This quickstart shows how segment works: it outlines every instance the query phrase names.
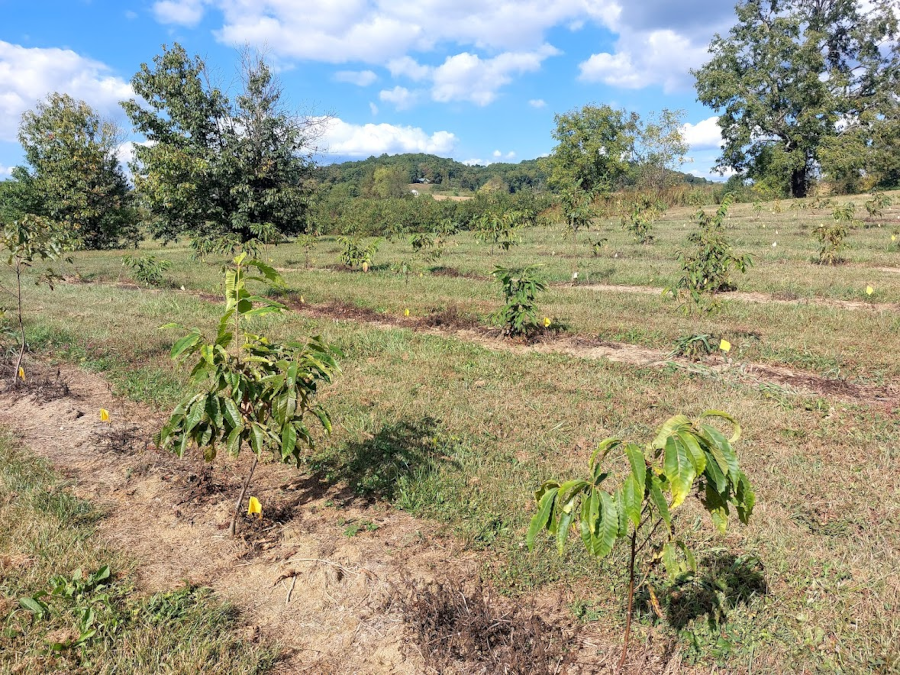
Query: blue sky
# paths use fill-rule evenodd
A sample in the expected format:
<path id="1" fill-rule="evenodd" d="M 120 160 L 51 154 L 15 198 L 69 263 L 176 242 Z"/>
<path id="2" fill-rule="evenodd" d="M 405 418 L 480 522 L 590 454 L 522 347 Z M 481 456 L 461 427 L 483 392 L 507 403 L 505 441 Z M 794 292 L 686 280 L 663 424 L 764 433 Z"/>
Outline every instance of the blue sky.
<path id="1" fill-rule="evenodd" d="M 428 152 L 469 162 L 517 161 L 547 154 L 552 150 L 553 115 L 590 103 L 607 103 L 646 115 L 661 108 L 685 109 L 692 161 L 682 169 L 708 177 L 718 153 L 719 136 L 713 112 L 696 103 L 690 69 L 702 65 L 713 33 L 726 32 L 735 18 L 731 0 L 452 0 L 124 0 L 0 0 L 0 178 L 23 159 L 15 134 L 20 114 L 52 91 L 63 91 L 84 100 L 128 127 L 116 103 L 130 96 L 129 80 L 142 62 L 150 62 L 163 43 L 178 42 L 205 60 L 220 83 L 227 86 L 237 79 L 237 49 L 245 44 L 263 50 L 279 70 L 289 102 L 298 109 L 336 116 L 320 145 L 333 157 L 362 158 L 387 152 Z"/>

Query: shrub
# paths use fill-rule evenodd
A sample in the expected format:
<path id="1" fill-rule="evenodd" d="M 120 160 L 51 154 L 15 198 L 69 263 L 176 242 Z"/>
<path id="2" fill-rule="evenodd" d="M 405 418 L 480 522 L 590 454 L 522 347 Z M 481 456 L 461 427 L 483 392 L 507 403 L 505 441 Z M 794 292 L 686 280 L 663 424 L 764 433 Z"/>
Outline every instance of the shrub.
<path id="1" fill-rule="evenodd" d="M 342 263 L 348 267 L 352 268 L 361 267 L 365 273 L 367 272 L 379 247 L 380 238 L 366 245 L 363 244 L 359 238 L 351 237 L 340 237 L 339 242 L 343 248 L 340 259 Z"/>
<path id="2" fill-rule="evenodd" d="M 725 532 L 732 507 L 742 523 L 747 524 L 755 504 L 755 496 L 732 448 L 740 436 L 740 427 L 732 417 L 720 411 L 705 411 L 697 422 L 681 415 L 670 418 L 659 429 L 654 439 L 644 447 L 615 438 L 604 439 L 590 458 L 587 478 L 565 481 L 546 481 L 535 494 L 538 506 L 527 533 L 527 545 L 532 549 L 539 531 L 545 529 L 554 535 L 561 555 L 571 531 L 578 532 L 588 553 L 596 559 L 606 558 L 620 539 L 627 539 L 630 544 L 628 607 L 620 669 L 625 660 L 632 617 L 634 593 L 639 586 L 646 586 L 654 608 L 658 609 L 657 590 L 649 579 L 661 562 L 670 583 L 691 579 L 697 571 L 696 559 L 683 540 L 678 537 L 675 525 L 677 510 L 690 495 L 696 496 L 718 530 Z M 613 458 L 626 461 L 627 471 L 624 480 L 613 488 L 606 488 L 615 472 L 608 464 Z M 725 419 L 733 425 L 734 431 L 730 439 L 706 422 L 712 418 Z M 639 555 L 644 569 L 636 584 Z"/>
<path id="3" fill-rule="evenodd" d="M 546 287 L 544 283 L 535 276 L 535 266 L 530 266 L 520 269 L 510 269 L 498 267 L 491 273 L 501 284 L 505 303 L 498 313 L 499 319 L 503 326 L 503 334 L 509 337 L 527 335 L 538 329 L 536 297 L 537 293 L 544 291 Z"/>
<path id="4" fill-rule="evenodd" d="M 698 230 L 687 237 L 691 247 L 680 254 L 679 259 L 682 269 L 682 276 L 674 286 L 664 289 L 666 293 L 677 299 L 683 299 L 687 308 L 691 307 L 711 311 L 717 306 L 715 297 L 717 293 L 736 289 L 730 278 L 732 268 L 744 274 L 747 268 L 752 265 L 752 258 L 748 255 L 738 256 L 733 253 L 732 248 L 724 233 L 724 224 L 732 199 L 730 195 L 726 195 L 716 213 L 711 217 L 702 209 L 697 213 Z"/>
<path id="5" fill-rule="evenodd" d="M 307 413 L 317 419 L 326 433 L 331 431 L 330 417 L 325 409 L 312 403 L 321 383 L 331 383 L 339 370 L 336 359 L 340 354 L 317 337 L 301 342 L 276 343 L 261 335 L 252 334 L 245 329 L 245 323 L 251 318 L 284 311 L 284 305 L 250 293 L 245 286 L 248 280 L 282 285 L 281 277 L 270 267 L 241 253 L 225 272 L 225 308 L 214 340 L 207 340 L 196 327 L 173 344 L 171 357 L 183 362 L 192 357 L 195 361 L 190 376 L 191 389 L 173 411 L 157 437 L 158 446 L 182 456 L 192 444 L 200 448 L 206 461 L 213 461 L 221 448 L 236 456 L 248 445 L 254 456 L 251 468 L 243 484 L 230 525 L 231 535 L 235 532 L 236 520 L 253 473 L 263 452 L 269 450 L 277 460 L 299 466 L 303 449 L 314 446 L 313 434 L 306 422 Z M 263 276 L 247 276 L 247 267 L 255 267 Z M 175 323 L 162 328 L 182 328 Z"/>
<path id="6" fill-rule="evenodd" d="M 148 286 L 160 286 L 163 281 L 163 275 L 171 266 L 171 261 L 160 259 L 153 255 L 141 257 L 127 255 L 123 257 L 123 265 L 132 269 L 135 280 Z"/>

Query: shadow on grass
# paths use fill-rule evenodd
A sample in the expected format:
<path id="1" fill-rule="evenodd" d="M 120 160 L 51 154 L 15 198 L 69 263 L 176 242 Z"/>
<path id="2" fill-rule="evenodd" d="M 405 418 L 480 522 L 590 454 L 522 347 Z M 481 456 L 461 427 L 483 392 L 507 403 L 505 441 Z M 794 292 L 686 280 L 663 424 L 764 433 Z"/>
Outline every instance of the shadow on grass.
<path id="1" fill-rule="evenodd" d="M 350 441 L 336 451 L 334 455 L 319 459 L 313 463 L 314 470 L 329 483 L 344 481 L 356 495 L 393 501 L 405 479 L 412 477 L 418 481 L 436 471 L 441 465 L 450 464 L 458 468 L 455 462 L 441 452 L 444 434 L 436 419 L 427 416 L 416 420 L 402 420 L 383 426 L 377 434 L 361 441 Z"/>
<path id="2" fill-rule="evenodd" d="M 763 564 L 757 557 L 748 555 L 737 556 L 726 552 L 719 552 L 699 561 L 699 574 L 690 579 L 677 583 L 668 590 L 664 599 L 660 596 L 668 625 L 678 630 L 686 628 L 698 618 L 704 618 L 709 627 L 714 630 L 727 620 L 728 611 L 741 604 L 749 604 L 754 597 L 767 594 L 768 590 Z M 643 590 L 638 597 L 638 601 L 645 611 L 651 611 L 647 591 Z"/>

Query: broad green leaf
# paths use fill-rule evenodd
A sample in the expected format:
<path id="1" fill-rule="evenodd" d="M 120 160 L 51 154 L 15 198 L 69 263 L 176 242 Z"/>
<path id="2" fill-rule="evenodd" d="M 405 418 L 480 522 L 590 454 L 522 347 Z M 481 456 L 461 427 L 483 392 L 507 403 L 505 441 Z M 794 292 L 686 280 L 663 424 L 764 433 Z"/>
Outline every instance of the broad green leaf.
<path id="1" fill-rule="evenodd" d="M 655 438 L 651 445 L 655 449 L 660 450 L 664 448 L 667 440 L 670 436 L 679 431 L 690 428 L 691 424 L 690 419 L 683 415 L 676 415 L 667 420 L 659 429 Z"/>
<path id="2" fill-rule="evenodd" d="M 176 359 L 189 349 L 193 347 L 202 339 L 202 335 L 198 329 L 194 329 L 192 332 L 186 335 L 175 342 L 170 352 L 170 358 Z"/>
<path id="3" fill-rule="evenodd" d="M 628 476 L 623 484 L 621 491 L 622 491 L 623 504 L 625 515 L 629 518 L 637 529 L 640 525 L 644 494 L 644 487 L 638 484 L 637 478 L 632 474 Z"/>
<path id="4" fill-rule="evenodd" d="M 640 487 L 641 499 L 643 499 L 644 490 L 644 486 L 646 482 L 646 459 L 642 449 L 636 444 L 630 443 L 625 446 L 625 453 L 628 459 L 632 469 L 632 474 Z"/>
<path id="5" fill-rule="evenodd" d="M 715 417 L 724 419 L 732 424 L 734 430 L 732 436 L 729 440 L 729 444 L 734 444 L 740 439 L 742 431 L 740 424 L 736 420 L 736 419 L 726 412 L 715 410 L 707 410 L 701 415 L 701 419 L 709 417 Z"/>
<path id="6" fill-rule="evenodd" d="M 282 436 L 282 443 L 281 452 L 283 460 L 287 460 L 293 453 L 296 446 L 297 436 L 296 431 L 292 424 L 287 424 L 283 427 Z"/>
<path id="7" fill-rule="evenodd" d="M 687 456 L 687 451 L 676 434 L 668 437 L 665 444 L 663 469 L 670 485 L 673 500 L 670 509 L 674 509 L 681 505 L 690 492 L 696 473 L 694 465 Z"/>
<path id="8" fill-rule="evenodd" d="M 702 425 L 702 429 L 704 433 L 709 440 L 711 450 L 718 461 L 720 455 L 724 463 L 723 472 L 727 472 L 731 479 L 732 483 L 736 485 L 739 481 L 741 474 L 737 458 L 728 440 L 716 429 L 708 425 Z"/>
<path id="9" fill-rule="evenodd" d="M 661 517 L 668 527 L 671 529 L 671 517 L 666 499 L 662 491 L 658 477 L 654 475 L 650 475 L 650 498 L 652 502 L 656 507 Z"/>
<path id="10" fill-rule="evenodd" d="M 565 543 L 575 517 L 574 505 L 570 503 L 568 510 L 563 509 L 559 509 L 560 515 L 556 533 L 558 553 L 562 555 L 564 551 Z"/>
<path id="11" fill-rule="evenodd" d="M 607 492 L 600 490 L 595 490 L 595 494 L 598 494 L 601 507 L 601 515 L 592 544 L 592 553 L 598 559 L 607 556 L 612 549 L 618 536 L 619 526 L 615 501 Z"/>
<path id="12" fill-rule="evenodd" d="M 680 431 L 677 435 L 685 447 L 689 458 L 694 465 L 696 474 L 699 475 L 703 474 L 706 466 L 706 456 L 697 439 L 692 431 Z"/>
<path id="13" fill-rule="evenodd" d="M 621 445 L 621 440 L 616 438 L 607 438 L 601 442 L 596 450 L 592 453 L 589 464 L 593 471 L 597 464 L 603 461 L 610 451 Z"/>
<path id="14" fill-rule="evenodd" d="M 558 487 L 553 487 L 543 492 L 541 496 L 537 512 L 531 521 L 526 538 L 526 542 L 529 550 L 533 550 L 534 540 L 538 532 L 543 529 L 548 527 L 551 520 L 554 508 L 556 496 L 558 492 Z"/>

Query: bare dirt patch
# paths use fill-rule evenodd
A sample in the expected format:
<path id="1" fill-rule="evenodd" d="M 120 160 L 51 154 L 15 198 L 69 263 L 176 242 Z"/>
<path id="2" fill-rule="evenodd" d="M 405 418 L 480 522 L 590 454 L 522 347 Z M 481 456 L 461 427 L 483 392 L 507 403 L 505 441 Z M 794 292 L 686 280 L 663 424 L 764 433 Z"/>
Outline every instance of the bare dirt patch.
<path id="1" fill-rule="evenodd" d="M 774 295 L 757 292 L 730 291 L 721 293 L 717 296 L 723 299 L 731 299 L 760 304 L 809 305 L 828 307 L 834 307 L 851 310 L 900 311 L 900 303 L 879 303 L 864 301 L 852 301 L 822 298 L 804 298 L 792 297 L 783 293 Z M 585 284 L 573 287 L 599 292 L 609 292 L 630 293 L 646 295 L 661 295 L 665 289 L 652 287 L 604 284 Z M 563 286 L 572 287 L 570 283 Z"/>
<path id="2" fill-rule="evenodd" d="M 358 498 L 345 485 L 329 483 L 320 476 L 303 475 L 281 465 L 260 464 L 251 491 L 263 503 L 263 519 L 242 518 L 239 537 L 227 537 L 226 528 L 238 485 L 249 463 L 248 456 L 211 465 L 158 452 L 149 441 L 162 419 L 153 410 L 114 397 L 103 378 L 64 366 L 59 370 L 70 384 L 71 396 L 48 400 L 19 391 L 1 394 L 0 424 L 14 431 L 32 451 L 46 458 L 72 482 L 76 494 L 99 504 L 107 516 L 99 524 L 99 535 L 136 558 L 140 588 L 147 592 L 172 589 L 186 582 L 208 586 L 243 610 L 248 636 L 261 635 L 279 642 L 285 651 L 277 672 L 351 673 L 504 673 L 547 672 L 590 673 L 611 672 L 617 656 L 616 638 L 582 630 L 574 640 L 573 618 L 561 596 L 537 598 L 541 620 L 479 586 L 480 559 L 452 538 L 442 536 L 429 524 L 392 509 L 383 502 Z M 661 645 L 634 646 L 635 672 L 663 672 L 672 659 Z M 421 642 L 430 631 L 445 631 L 449 624 L 469 633 L 448 652 Z M 103 438 L 121 424 L 134 441 L 124 452 L 103 450 Z M 477 603 L 468 616 L 434 615 L 442 607 L 459 610 L 455 589 L 466 589 L 462 600 Z M 528 669 L 523 665 L 536 658 L 560 667 L 556 670 Z M 378 527 L 348 533 L 347 522 L 371 522 Z M 110 410 L 111 423 L 100 422 L 99 408 Z M 427 667 L 444 659 L 450 665 L 439 671 Z M 495 624 L 482 625 L 490 617 Z"/>

